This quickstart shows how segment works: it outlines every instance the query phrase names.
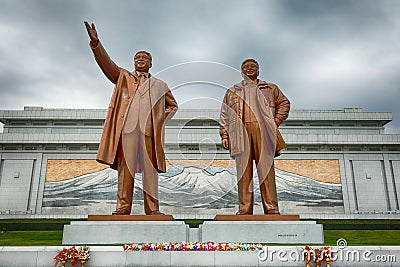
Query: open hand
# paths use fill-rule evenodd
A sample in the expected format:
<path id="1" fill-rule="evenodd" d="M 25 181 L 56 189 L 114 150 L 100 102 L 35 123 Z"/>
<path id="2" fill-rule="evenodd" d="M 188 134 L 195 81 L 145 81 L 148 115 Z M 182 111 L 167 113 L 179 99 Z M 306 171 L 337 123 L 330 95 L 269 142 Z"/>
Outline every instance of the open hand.
<path id="1" fill-rule="evenodd" d="M 92 44 L 95 46 L 97 45 L 99 39 L 98 36 L 97 31 L 93 22 L 91 25 L 86 21 L 84 21 L 84 23 L 85 25 L 89 36 Z"/>

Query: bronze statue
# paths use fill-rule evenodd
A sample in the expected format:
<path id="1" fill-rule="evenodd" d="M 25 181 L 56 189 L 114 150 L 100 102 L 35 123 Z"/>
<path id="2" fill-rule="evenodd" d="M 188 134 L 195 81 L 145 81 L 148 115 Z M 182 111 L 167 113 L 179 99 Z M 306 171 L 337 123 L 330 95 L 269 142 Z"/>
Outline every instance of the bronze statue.
<path id="1" fill-rule="evenodd" d="M 229 149 L 231 157 L 235 159 L 238 179 L 238 187 L 239 209 L 236 215 L 253 214 L 253 160 L 255 160 L 258 174 L 263 207 L 265 214 L 280 214 L 278 204 L 275 180 L 274 160 L 274 156 L 279 155 L 279 151 L 287 146 L 286 145 L 277 127 L 288 117 L 290 106 L 290 102 L 275 84 L 265 82 L 258 79 L 259 73 L 259 65 L 257 61 L 253 59 L 247 59 L 241 65 L 242 73 L 244 80 L 228 89 L 224 97 L 221 109 L 220 120 L 220 134 L 222 141 L 222 145 L 224 149 Z"/>
<path id="2" fill-rule="evenodd" d="M 177 111 L 177 104 L 166 83 L 156 78 L 149 73 L 152 63 L 151 53 L 144 51 L 137 52 L 134 57 L 134 64 L 135 70 L 131 72 L 116 65 L 109 56 L 99 40 L 95 25 L 84 21 L 90 40 L 90 46 L 94 54 L 95 59 L 101 69 L 108 79 L 115 85 L 104 126 L 97 157 L 98 162 L 109 165 L 118 171 L 118 188 L 117 207 L 112 215 L 129 215 L 131 211 L 135 173 L 143 172 L 143 193 L 145 214 L 150 215 L 163 214 L 159 211 L 158 194 L 158 172 L 166 172 L 165 154 L 163 150 L 164 132 L 164 124 Z"/>

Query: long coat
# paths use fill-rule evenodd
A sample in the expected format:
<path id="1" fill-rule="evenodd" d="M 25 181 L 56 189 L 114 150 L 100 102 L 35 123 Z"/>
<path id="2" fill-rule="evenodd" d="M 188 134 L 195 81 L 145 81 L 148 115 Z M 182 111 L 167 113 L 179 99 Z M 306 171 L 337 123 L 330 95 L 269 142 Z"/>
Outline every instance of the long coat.
<path id="1" fill-rule="evenodd" d="M 285 143 L 278 128 L 281 122 L 285 120 L 288 116 L 290 108 L 290 102 L 277 86 L 274 84 L 263 81 L 258 81 L 257 87 L 261 90 L 257 91 L 258 107 L 262 117 L 258 121 L 263 138 L 264 148 L 269 150 L 272 145 L 274 149 L 266 152 L 274 154 L 286 147 Z M 227 90 L 221 107 L 220 120 L 220 135 L 222 139 L 229 139 L 230 155 L 234 157 L 244 152 L 246 144 L 246 139 L 245 130 L 243 126 L 244 92 L 245 81 L 242 81 Z"/>
<path id="2" fill-rule="evenodd" d="M 101 69 L 111 82 L 115 84 L 114 90 L 109 104 L 108 111 L 103 130 L 96 161 L 109 165 L 115 170 L 117 167 L 117 158 L 116 158 L 119 141 L 127 112 L 129 106 L 137 89 L 139 83 L 132 73 L 124 69 L 117 66 L 110 58 L 100 42 L 96 47 L 91 47 L 97 62 Z M 150 86 L 150 99 L 152 107 L 152 119 L 154 142 L 157 162 L 153 162 L 153 166 L 157 166 L 158 172 L 166 172 L 165 156 L 163 148 L 164 138 L 164 125 L 167 119 L 171 118 L 177 109 L 177 104 L 166 83 L 151 76 L 143 86 Z"/>

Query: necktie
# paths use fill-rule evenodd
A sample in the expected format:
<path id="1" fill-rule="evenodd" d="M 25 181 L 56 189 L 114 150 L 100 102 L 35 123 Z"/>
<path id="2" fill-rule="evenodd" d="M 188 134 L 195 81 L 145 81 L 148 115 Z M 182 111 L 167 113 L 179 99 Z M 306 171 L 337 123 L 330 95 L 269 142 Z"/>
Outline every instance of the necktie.
<path id="1" fill-rule="evenodd" d="M 144 74 L 142 74 L 139 76 L 139 80 L 138 89 L 139 92 L 142 96 L 146 91 L 145 85 L 144 87 L 143 85 L 145 82 L 146 78 Z"/>
<path id="2" fill-rule="evenodd" d="M 145 80 L 145 75 L 143 74 L 142 73 L 139 77 L 139 86 L 143 85 L 143 84 Z"/>

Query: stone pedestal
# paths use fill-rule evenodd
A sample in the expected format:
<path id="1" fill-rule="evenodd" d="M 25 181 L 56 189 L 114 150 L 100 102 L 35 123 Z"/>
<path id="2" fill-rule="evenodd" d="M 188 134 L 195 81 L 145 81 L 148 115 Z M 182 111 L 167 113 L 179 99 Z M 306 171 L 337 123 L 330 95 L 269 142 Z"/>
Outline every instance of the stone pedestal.
<path id="1" fill-rule="evenodd" d="M 201 227 L 201 238 L 203 242 L 209 241 L 222 243 L 231 242 L 256 243 L 271 243 L 294 244 L 323 244 L 324 240 L 323 229 L 322 225 L 318 224 L 314 221 L 205 221 Z"/>
<path id="2" fill-rule="evenodd" d="M 172 215 L 166 215 L 162 214 L 164 215 L 88 215 L 88 221 L 173 221 L 173 218 L 174 219 Z"/>
<path id="3" fill-rule="evenodd" d="M 115 215 L 111 216 L 107 215 L 90 215 L 87 221 L 74 221 L 69 225 L 64 226 L 63 238 L 62 245 L 77 245 L 84 244 L 103 245 L 137 243 L 179 242 L 186 241 L 196 241 L 205 242 L 209 241 L 221 243 L 232 242 L 255 243 L 306 244 L 322 244 L 324 240 L 323 230 L 322 226 L 313 221 L 300 221 L 298 215 L 217 215 L 214 221 L 206 221 L 198 228 L 190 228 L 182 221 L 173 221 L 172 215 L 156 215 L 152 216 L 140 215 Z"/>
<path id="4" fill-rule="evenodd" d="M 62 245 L 92 244 L 95 245 L 139 243 L 176 242 L 181 242 L 187 240 L 187 227 L 183 221 L 72 221 L 70 225 L 65 225 L 64 227 Z"/>
<path id="5" fill-rule="evenodd" d="M 267 215 L 263 214 L 245 215 L 234 215 L 224 214 L 220 214 L 215 216 L 214 220 L 217 221 L 300 221 L 300 216 L 298 215 L 283 215 L 277 214 Z"/>

